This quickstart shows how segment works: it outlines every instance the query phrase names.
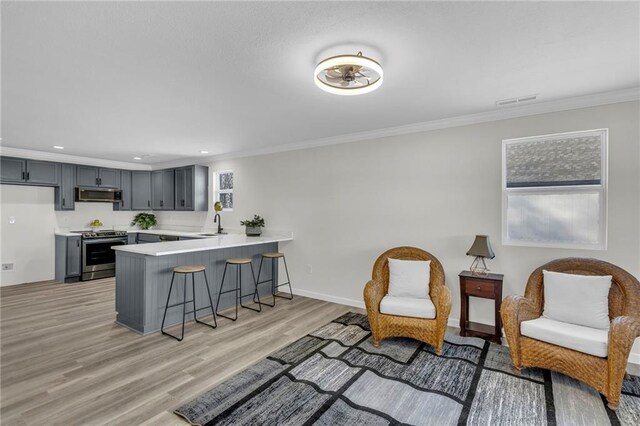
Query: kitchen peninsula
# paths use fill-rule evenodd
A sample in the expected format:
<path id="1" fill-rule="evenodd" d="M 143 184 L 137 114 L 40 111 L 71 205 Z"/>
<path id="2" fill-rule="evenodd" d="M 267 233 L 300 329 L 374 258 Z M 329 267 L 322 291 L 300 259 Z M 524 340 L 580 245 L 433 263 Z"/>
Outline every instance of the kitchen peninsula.
<path id="1" fill-rule="evenodd" d="M 160 330 L 165 305 L 174 267 L 182 265 L 201 265 L 205 266 L 211 292 L 215 302 L 220 291 L 222 276 L 226 258 L 248 257 L 253 259 L 253 267 L 257 278 L 260 253 L 278 251 L 278 243 L 292 240 L 292 234 L 277 234 L 255 237 L 248 237 L 242 234 L 228 234 L 214 237 L 156 243 L 119 246 L 113 248 L 116 252 L 116 322 L 142 334 L 152 333 Z M 182 309 L 178 307 L 168 311 L 165 326 L 175 325 L 182 321 Z M 242 285 L 243 294 L 252 292 L 253 281 L 249 268 L 243 268 Z M 169 303 L 180 303 L 183 297 L 182 284 L 176 280 Z M 221 296 L 220 303 L 221 310 L 235 305 L 234 294 L 228 293 Z M 199 308 L 208 298 L 204 285 L 196 285 L 196 296 Z M 261 278 L 271 277 L 271 262 L 264 262 Z M 225 290 L 235 285 L 235 274 L 226 274 Z M 269 294 L 271 289 L 269 285 L 262 285 L 258 292 L 261 296 Z M 191 285 L 187 285 L 187 300 L 192 300 Z M 201 311 L 199 315 L 211 315 L 206 311 Z M 187 319 L 192 319 L 194 314 L 188 314 Z M 196 280 L 202 280 L 201 276 L 196 276 Z M 192 306 L 187 306 L 187 310 L 191 310 Z"/>

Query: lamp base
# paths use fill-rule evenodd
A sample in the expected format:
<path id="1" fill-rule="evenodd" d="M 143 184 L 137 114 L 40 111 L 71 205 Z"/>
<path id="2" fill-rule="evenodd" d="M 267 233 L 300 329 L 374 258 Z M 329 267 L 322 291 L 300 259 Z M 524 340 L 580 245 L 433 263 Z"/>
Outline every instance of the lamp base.
<path id="1" fill-rule="evenodd" d="M 476 256 L 470 267 L 470 271 L 471 271 L 473 275 L 480 276 L 487 276 L 489 272 L 489 270 L 485 262 L 484 257 L 480 256 Z"/>

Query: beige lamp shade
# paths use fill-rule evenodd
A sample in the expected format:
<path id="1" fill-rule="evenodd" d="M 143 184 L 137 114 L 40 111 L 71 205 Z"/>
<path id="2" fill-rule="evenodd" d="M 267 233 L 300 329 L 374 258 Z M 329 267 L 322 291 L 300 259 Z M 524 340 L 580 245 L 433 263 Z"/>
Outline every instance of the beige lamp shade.
<path id="1" fill-rule="evenodd" d="M 470 249 L 467 251 L 467 255 L 493 259 L 495 256 L 490 243 L 488 235 L 476 235 L 475 239 Z"/>

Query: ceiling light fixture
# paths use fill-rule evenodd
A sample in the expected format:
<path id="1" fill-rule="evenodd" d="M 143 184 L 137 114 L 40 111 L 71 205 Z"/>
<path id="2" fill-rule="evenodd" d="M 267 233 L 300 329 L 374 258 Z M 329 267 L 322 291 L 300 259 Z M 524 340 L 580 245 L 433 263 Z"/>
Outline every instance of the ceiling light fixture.
<path id="1" fill-rule="evenodd" d="M 62 150 L 65 148 L 62 146 L 58 146 L 56 145 L 52 147 L 55 149 Z"/>
<path id="2" fill-rule="evenodd" d="M 316 85 L 321 89 L 332 94 L 345 95 L 357 95 L 371 92 L 381 86 L 383 79 L 383 70 L 380 64 L 373 59 L 363 56 L 361 51 L 354 55 L 341 55 L 328 58 L 320 62 L 317 66 L 314 72 L 314 80 Z"/>
<path id="3" fill-rule="evenodd" d="M 135 156 L 137 157 L 133 157 L 134 160 L 142 160 L 142 157 L 141 157 Z"/>
<path id="4" fill-rule="evenodd" d="M 209 152 L 205 150 L 201 150 L 200 153 L 201 154 L 208 154 Z"/>

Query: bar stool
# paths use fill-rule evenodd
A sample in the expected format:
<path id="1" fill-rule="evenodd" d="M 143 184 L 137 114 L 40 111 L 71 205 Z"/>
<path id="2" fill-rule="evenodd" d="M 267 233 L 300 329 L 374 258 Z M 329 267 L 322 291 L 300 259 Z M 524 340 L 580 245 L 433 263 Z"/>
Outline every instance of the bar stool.
<path id="1" fill-rule="evenodd" d="M 193 312 L 195 321 L 215 329 L 217 326 L 215 311 L 213 307 L 211 294 L 206 273 L 206 266 L 194 265 L 192 266 L 179 266 L 174 268 L 164 312 L 161 328 L 161 333 L 174 338 L 179 341 L 182 341 L 184 336 L 185 315 Z M 179 306 L 180 304 L 183 308 L 182 333 L 180 338 L 164 331 L 164 325 L 168 308 Z M 202 272 L 205 280 L 205 285 L 209 297 L 210 305 L 200 308 L 196 308 L 195 274 L 195 273 Z M 180 274 L 184 274 L 183 301 L 175 304 L 169 305 L 169 302 L 176 273 Z M 197 312 L 210 308 L 213 315 L 214 325 L 212 325 L 197 319 Z M 193 300 L 186 300 L 187 276 L 190 273 L 192 277 L 192 288 Z M 186 304 L 193 302 L 193 310 L 186 312 Z"/>
<path id="2" fill-rule="evenodd" d="M 240 302 L 240 306 L 257 312 L 261 312 L 261 305 L 255 276 L 250 258 L 234 258 L 230 259 L 227 259 L 225 265 L 219 294 L 218 295 L 215 311 L 217 315 L 231 320 L 236 322 L 238 315 L 238 302 Z M 235 317 L 233 318 L 219 313 L 218 308 L 221 295 L 229 292 L 235 292 L 236 296 L 235 305 Z M 242 266 L 248 264 L 250 267 L 255 289 L 252 294 L 242 294 Z M 234 289 L 222 291 L 227 270 L 229 265 L 236 266 L 236 285 Z M 259 308 L 257 309 L 242 304 L 242 298 L 252 296 L 255 303 L 257 297 L 257 301 Z"/>
<path id="3" fill-rule="evenodd" d="M 293 296 L 285 256 L 283 253 L 275 252 L 270 252 L 261 254 L 261 259 L 259 269 L 257 285 L 261 284 L 271 282 L 272 288 L 273 303 L 271 304 L 264 302 L 262 303 L 268 306 L 273 307 L 275 306 L 275 301 L 276 297 L 284 298 L 289 300 L 293 300 Z M 278 259 L 282 258 L 283 260 L 287 277 L 287 282 L 281 284 L 277 284 L 275 278 L 276 276 L 275 271 L 278 265 Z M 260 281 L 260 278 L 263 261 L 265 259 L 271 259 L 272 265 L 272 275 L 271 279 Z M 276 294 L 278 287 L 288 285 L 290 290 L 290 296 L 281 296 Z"/>

